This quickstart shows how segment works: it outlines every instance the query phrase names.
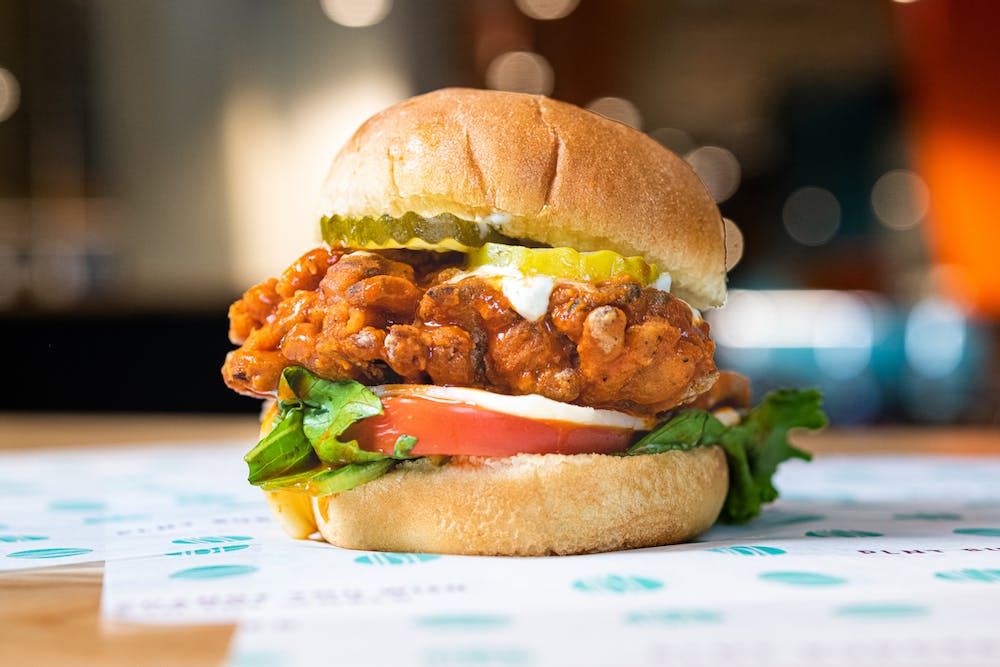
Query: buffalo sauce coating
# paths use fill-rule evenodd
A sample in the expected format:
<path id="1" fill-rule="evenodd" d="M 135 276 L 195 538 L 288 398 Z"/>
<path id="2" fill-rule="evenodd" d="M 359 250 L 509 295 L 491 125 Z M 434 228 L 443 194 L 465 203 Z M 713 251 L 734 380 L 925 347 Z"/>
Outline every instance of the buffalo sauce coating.
<path id="1" fill-rule="evenodd" d="M 319 247 L 300 258 L 279 277 L 252 287 L 230 309 L 230 340 L 240 346 L 228 355 L 222 371 L 227 384 L 239 393 L 273 398 L 282 368 L 298 364 L 327 379 L 354 379 L 369 385 L 396 382 L 474 387 L 507 394 L 537 394 L 564 402 L 615 409 L 648 417 L 686 402 L 710 388 L 717 378 L 708 327 L 685 303 L 658 289 L 645 288 L 627 275 L 599 283 L 559 282 L 552 291 L 547 314 L 533 322 L 516 313 L 495 280 L 477 275 L 462 277 L 457 266 L 460 256 L 404 251 L 354 252 Z"/>

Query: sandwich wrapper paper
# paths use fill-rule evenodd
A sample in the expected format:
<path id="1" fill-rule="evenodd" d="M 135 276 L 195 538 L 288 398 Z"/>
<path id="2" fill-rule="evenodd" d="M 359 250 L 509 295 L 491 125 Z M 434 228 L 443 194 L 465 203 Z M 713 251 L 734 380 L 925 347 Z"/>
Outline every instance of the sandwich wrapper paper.
<path id="1" fill-rule="evenodd" d="M 145 624 L 237 623 L 229 666 L 314 665 L 321 658 L 351 665 L 740 665 L 763 664 L 1000 665 L 1000 457 L 821 457 L 809 464 L 793 461 L 783 466 L 776 480 L 783 497 L 747 526 L 716 526 L 695 543 L 617 553 L 545 558 L 497 558 L 347 551 L 317 541 L 290 541 L 276 526 L 258 491 L 245 483 L 244 442 L 0 454 L 0 570 L 105 560 L 102 612 L 108 621 Z"/>
<path id="2" fill-rule="evenodd" d="M 38 452 L 26 451 L 0 453 L 0 571 L 151 556 L 182 550 L 183 545 L 173 543 L 189 533 L 195 535 L 235 531 L 255 538 L 263 531 L 274 531 L 273 521 L 257 490 L 237 481 L 246 474 L 242 458 L 246 443 L 203 443 L 176 445 L 96 448 Z"/>

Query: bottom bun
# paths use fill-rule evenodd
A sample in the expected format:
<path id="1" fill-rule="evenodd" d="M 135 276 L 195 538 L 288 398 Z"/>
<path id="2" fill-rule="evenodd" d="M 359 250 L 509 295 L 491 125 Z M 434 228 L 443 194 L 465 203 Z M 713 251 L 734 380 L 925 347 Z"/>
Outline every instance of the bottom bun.
<path id="1" fill-rule="evenodd" d="M 598 552 L 671 544 L 691 539 L 711 526 L 718 516 L 728 489 L 728 471 L 724 453 L 715 446 L 651 455 L 621 457 L 604 455 L 520 455 L 503 458 L 455 458 L 441 467 L 423 459 L 403 463 L 382 477 L 341 494 L 312 498 L 312 508 L 316 527 L 329 543 L 350 549 L 478 555 L 533 556 Z M 283 524 L 280 502 L 270 501 Z"/>

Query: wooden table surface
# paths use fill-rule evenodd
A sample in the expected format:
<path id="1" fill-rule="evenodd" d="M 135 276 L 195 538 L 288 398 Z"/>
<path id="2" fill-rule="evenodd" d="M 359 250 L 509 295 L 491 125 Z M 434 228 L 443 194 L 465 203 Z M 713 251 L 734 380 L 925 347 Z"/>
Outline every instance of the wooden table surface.
<path id="1" fill-rule="evenodd" d="M 0 662 L 1 666 L 96 665 L 182 665 L 189 667 L 222 664 L 235 627 L 231 625 L 167 627 L 151 627 L 108 623 L 100 618 L 100 599 L 103 564 L 97 563 L 0 573 Z M 187 442 L 228 439 L 255 441 L 258 425 L 253 417 L 105 415 L 58 415 L 6 414 L 0 417 L 0 451 L 85 447 L 89 445 L 122 445 L 138 443 Z M 797 443 L 821 456 L 830 454 L 927 453 L 967 456 L 1000 456 L 1000 429 L 923 428 L 834 431 L 798 438 Z"/>

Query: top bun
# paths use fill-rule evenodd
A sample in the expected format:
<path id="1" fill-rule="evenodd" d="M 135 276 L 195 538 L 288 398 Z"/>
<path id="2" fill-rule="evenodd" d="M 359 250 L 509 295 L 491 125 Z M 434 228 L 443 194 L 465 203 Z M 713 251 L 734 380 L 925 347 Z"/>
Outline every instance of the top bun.
<path id="1" fill-rule="evenodd" d="M 702 182 L 686 162 L 643 133 L 573 105 L 534 95 L 466 89 L 444 89 L 404 101 L 366 120 L 335 158 L 323 188 L 323 213 L 347 216 L 400 216 L 408 212 L 430 217 L 447 212 L 465 220 L 489 220 L 505 235 L 585 251 L 607 249 L 626 255 L 640 255 L 672 275 L 672 291 L 698 309 L 721 305 L 725 299 L 725 241 L 722 217 Z"/>

